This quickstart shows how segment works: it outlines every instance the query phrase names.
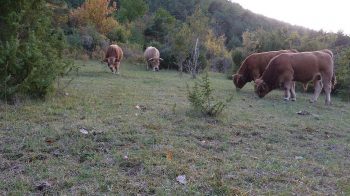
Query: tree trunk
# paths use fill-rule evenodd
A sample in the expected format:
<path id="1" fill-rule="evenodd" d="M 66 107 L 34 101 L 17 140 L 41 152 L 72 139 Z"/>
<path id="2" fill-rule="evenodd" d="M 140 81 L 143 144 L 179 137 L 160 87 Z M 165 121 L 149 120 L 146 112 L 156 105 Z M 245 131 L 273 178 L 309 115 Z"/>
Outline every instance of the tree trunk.
<path id="1" fill-rule="evenodd" d="M 192 66 L 193 64 L 192 71 L 192 78 L 195 79 L 197 74 L 198 56 L 199 58 L 198 46 L 199 38 L 196 39 L 195 49 L 194 47 L 193 61 Z"/>

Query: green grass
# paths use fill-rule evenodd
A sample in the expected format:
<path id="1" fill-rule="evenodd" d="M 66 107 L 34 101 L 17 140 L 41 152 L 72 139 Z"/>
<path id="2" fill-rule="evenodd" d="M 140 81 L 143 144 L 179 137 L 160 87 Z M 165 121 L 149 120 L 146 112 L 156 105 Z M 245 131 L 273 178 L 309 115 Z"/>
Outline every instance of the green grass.
<path id="1" fill-rule="evenodd" d="M 151 72 L 127 63 L 122 63 L 121 75 L 113 75 L 106 67 L 94 62 L 89 62 L 80 69 L 79 75 L 65 91 L 67 96 L 50 96 L 45 102 L 28 100 L 12 105 L 0 104 L 0 194 L 12 194 L 19 195 L 31 193 L 68 194 L 167 195 L 252 195 L 329 194 L 346 195 L 350 194 L 350 105 L 332 96 L 333 106 L 324 106 L 324 94 L 315 105 L 307 102 L 311 94 L 297 93 L 297 102 L 283 102 L 281 91 L 274 91 L 261 100 L 254 94 L 252 85 L 245 86 L 239 93 L 234 90 L 232 81 L 227 80 L 223 74 L 210 73 L 210 79 L 215 90 L 213 95 L 222 101 L 233 95 L 233 99 L 218 118 L 204 117 L 192 111 L 187 99 L 186 84 L 193 85 L 194 81 L 187 75 L 181 77 L 174 71 Z M 187 185 L 182 185 L 176 181 L 177 175 L 186 175 Z M 312 115 L 301 116 L 296 113 L 301 110 L 308 110 Z M 41 190 L 37 186 L 43 182 L 50 184 Z M 90 133 L 86 135 L 79 132 L 83 127 Z M 136 109 L 137 104 L 143 109 Z"/>

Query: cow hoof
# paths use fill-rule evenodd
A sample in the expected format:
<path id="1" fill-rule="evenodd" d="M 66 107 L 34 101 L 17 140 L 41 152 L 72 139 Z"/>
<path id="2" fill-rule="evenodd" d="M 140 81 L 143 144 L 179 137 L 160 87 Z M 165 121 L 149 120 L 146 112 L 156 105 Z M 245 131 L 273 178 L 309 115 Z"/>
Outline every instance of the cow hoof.
<path id="1" fill-rule="evenodd" d="M 291 101 L 296 101 L 296 98 L 291 98 Z"/>
<path id="2" fill-rule="evenodd" d="M 284 98 L 284 101 L 289 101 L 289 98 Z"/>
<path id="3" fill-rule="evenodd" d="M 317 100 L 310 99 L 309 102 L 311 103 L 315 103 L 316 101 Z"/>

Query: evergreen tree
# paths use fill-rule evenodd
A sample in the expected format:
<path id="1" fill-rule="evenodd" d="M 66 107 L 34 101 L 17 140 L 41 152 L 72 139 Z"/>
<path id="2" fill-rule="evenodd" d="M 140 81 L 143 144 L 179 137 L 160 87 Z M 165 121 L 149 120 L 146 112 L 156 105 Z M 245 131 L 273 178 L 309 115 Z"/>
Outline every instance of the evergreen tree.
<path id="1" fill-rule="evenodd" d="M 51 14 L 44 0 L 20 0 L 16 1 L 8 0 L 3 0 L 1 8 L 1 27 L 7 31 L 0 31 L 0 98 L 11 99 L 16 93 L 25 94 L 34 97 L 44 97 L 51 88 L 53 83 L 57 77 L 65 72 L 69 68 L 69 64 L 63 61 L 63 50 L 65 46 L 63 33 L 51 25 Z"/>

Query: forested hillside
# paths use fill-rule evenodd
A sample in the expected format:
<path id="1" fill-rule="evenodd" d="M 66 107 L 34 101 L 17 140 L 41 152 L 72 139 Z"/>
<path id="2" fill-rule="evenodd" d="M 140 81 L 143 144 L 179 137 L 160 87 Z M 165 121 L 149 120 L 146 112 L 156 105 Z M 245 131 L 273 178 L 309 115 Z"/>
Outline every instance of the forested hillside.
<path id="1" fill-rule="evenodd" d="M 55 35 L 62 44 L 60 50 L 56 46 L 43 46 L 57 49 L 59 54 L 70 59 L 101 59 L 105 49 L 110 43 L 117 43 L 123 47 L 127 60 L 143 63 L 142 53 L 146 47 L 152 45 L 159 49 L 164 60 L 161 64 L 162 69 L 176 69 L 180 71 L 189 71 L 189 65 L 192 60 L 195 45 L 197 38 L 199 53 L 198 57 L 199 67 L 197 71 L 206 69 L 225 73 L 229 76 L 237 69 L 243 59 L 249 54 L 257 52 L 292 48 L 301 51 L 308 51 L 328 48 L 332 50 L 335 55 L 335 60 L 338 83 L 335 91 L 349 98 L 350 63 L 350 37 L 341 32 L 333 33 L 312 30 L 283 22 L 256 14 L 243 8 L 239 4 L 226 0 L 131 0 L 64 0 L 16 1 L 5 0 L 1 8 L 1 29 L 8 29 L 8 31 L 1 31 L 1 48 L 12 52 L 12 54 L 2 52 L 0 56 L 2 64 L 15 61 L 12 57 L 22 58 L 17 60 L 25 65 L 28 58 L 17 54 L 19 48 L 23 49 L 27 42 L 35 42 L 30 35 L 35 35 L 37 39 L 46 40 L 45 36 Z M 2 65 L 1 72 L 1 80 L 8 82 L 7 86 L 14 86 L 7 94 L 17 91 L 29 91 L 23 86 L 30 85 L 36 85 L 42 90 L 39 94 L 45 94 L 50 82 L 38 85 L 26 80 L 29 72 L 19 68 L 7 69 L 6 74 Z M 55 75 L 63 74 L 65 69 L 70 66 L 61 66 L 61 71 L 54 71 Z M 39 32 L 38 25 L 50 29 Z M 17 45 L 12 43 L 20 44 L 16 50 L 11 50 L 10 46 Z M 22 85 L 25 80 L 30 84 Z M 40 54 L 46 56 L 53 56 L 45 54 Z M 20 75 L 16 79 L 14 75 Z M 50 40 L 47 44 L 54 41 Z M 56 77 L 52 76 L 50 80 Z"/>

